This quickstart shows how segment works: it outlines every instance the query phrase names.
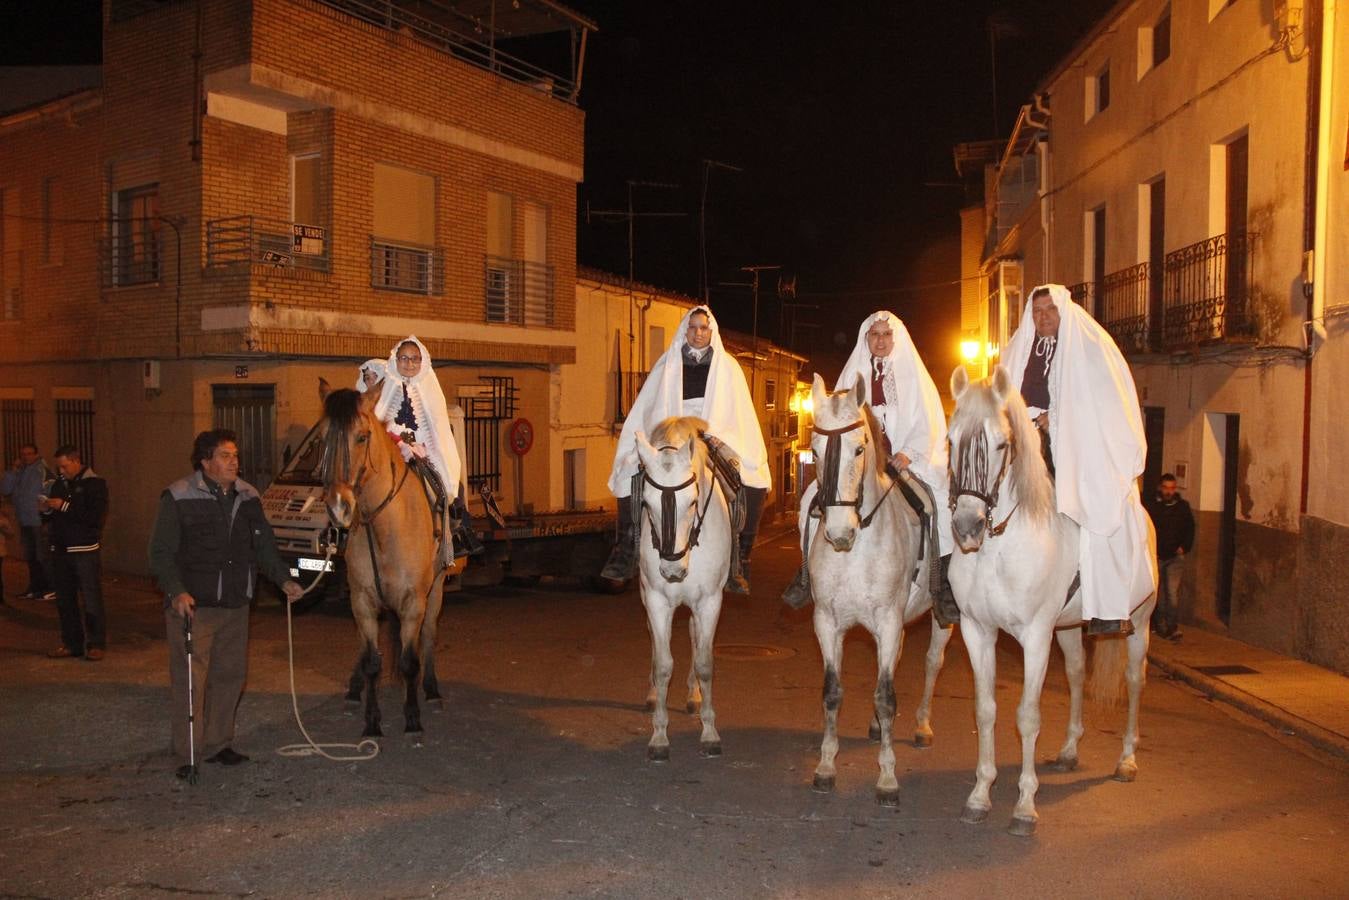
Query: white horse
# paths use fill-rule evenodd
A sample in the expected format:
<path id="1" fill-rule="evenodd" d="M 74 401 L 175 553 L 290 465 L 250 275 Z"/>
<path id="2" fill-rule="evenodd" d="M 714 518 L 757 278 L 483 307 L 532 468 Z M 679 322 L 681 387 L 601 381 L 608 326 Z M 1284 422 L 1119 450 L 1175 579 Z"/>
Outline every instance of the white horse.
<path id="1" fill-rule="evenodd" d="M 1077 767 L 1079 739 L 1082 735 L 1082 690 L 1084 671 L 1081 592 L 1078 583 L 1079 527 L 1057 510 L 1054 486 L 1040 450 L 1040 439 L 1021 398 L 1004 369 L 998 366 L 990 384 L 971 385 L 962 366 L 952 374 L 951 389 L 957 403 L 949 428 L 954 534 L 960 550 L 952 559 L 948 576 L 961 613 L 961 630 L 974 673 L 979 749 L 976 782 L 960 819 L 970 824 L 983 823 L 991 809 L 990 788 L 996 776 L 994 739 L 996 642 L 999 629 L 1013 636 L 1023 648 L 1024 680 L 1017 721 L 1022 743 L 1020 794 L 1008 831 L 1025 837 L 1034 833 L 1038 817 L 1034 801 L 1038 785 L 1034 757 L 1041 721 L 1039 703 L 1054 634 L 1064 654 L 1070 692 L 1070 712 L 1066 740 L 1050 766 L 1064 772 Z M 1094 652 L 1093 691 L 1106 700 L 1117 696 L 1127 650 L 1128 721 L 1114 778 L 1131 782 L 1137 774 L 1138 708 L 1145 677 L 1150 616 L 1156 600 L 1151 595 L 1131 613 L 1135 633 L 1127 638 L 1100 638 Z"/>
<path id="2" fill-rule="evenodd" d="M 647 704 L 653 715 L 653 733 L 648 746 L 648 759 L 665 762 L 669 757 L 667 692 L 673 666 L 670 644 L 673 613 L 682 603 L 691 609 L 689 625 L 693 656 L 688 679 L 688 712 L 698 708 L 702 724 L 701 755 L 710 757 L 722 754 L 712 703 L 713 645 L 730 559 L 732 535 L 728 503 L 716 478 L 700 433 L 707 428 L 704 420 L 686 417 L 665 419 L 654 429 L 650 443 L 639 431 L 637 448 L 642 468 L 639 571 L 641 592 L 652 641 L 651 681 Z"/>
<path id="3" fill-rule="evenodd" d="M 897 705 L 892 676 L 902 649 L 904 627 L 930 611 L 932 603 L 926 569 L 916 574 L 922 535 L 919 519 L 885 470 L 870 413 L 864 403 L 866 385 L 860 377 L 853 389 L 830 394 L 817 373 L 813 383 L 814 432 L 811 443 L 817 462 L 817 493 L 811 506 L 819 510 L 821 521 L 806 542 L 806 557 L 814 600 L 814 625 L 824 662 L 824 734 L 813 788 L 824 793 L 833 789 L 836 775 L 837 717 L 843 692 L 840 677 L 844 634 L 855 625 L 863 625 L 876 641 L 878 666 L 871 737 L 880 741 L 880 776 L 875 789 L 878 803 L 896 805 L 899 793 L 892 742 L 892 725 Z M 918 710 L 915 744 L 930 747 L 932 731 L 928 720 L 931 698 L 951 630 L 933 623 L 923 698 Z"/>

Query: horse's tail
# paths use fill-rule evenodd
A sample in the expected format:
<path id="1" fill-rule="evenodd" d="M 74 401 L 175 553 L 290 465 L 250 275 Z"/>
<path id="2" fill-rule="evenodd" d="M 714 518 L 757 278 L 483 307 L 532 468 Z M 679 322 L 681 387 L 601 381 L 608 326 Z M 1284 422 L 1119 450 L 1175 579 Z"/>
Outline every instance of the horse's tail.
<path id="1" fill-rule="evenodd" d="M 1125 693 L 1124 677 L 1128 662 L 1128 650 L 1127 639 L 1123 637 L 1105 637 L 1096 640 L 1093 650 L 1093 662 L 1090 683 L 1090 694 L 1092 702 L 1107 707 L 1116 707 L 1120 705 Z"/>

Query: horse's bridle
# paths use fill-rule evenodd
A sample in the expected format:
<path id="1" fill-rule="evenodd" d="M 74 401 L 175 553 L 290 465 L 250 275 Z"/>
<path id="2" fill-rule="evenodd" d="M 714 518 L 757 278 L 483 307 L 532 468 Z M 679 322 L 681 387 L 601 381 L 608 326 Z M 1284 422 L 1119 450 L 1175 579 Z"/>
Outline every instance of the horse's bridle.
<path id="1" fill-rule="evenodd" d="M 675 530 L 677 523 L 676 495 L 681 490 L 697 483 L 696 473 L 680 484 L 673 486 L 662 485 L 651 478 L 644 467 L 642 473 L 644 481 L 661 492 L 661 508 L 660 523 L 656 522 L 648 505 L 643 499 L 642 507 L 651 525 L 651 541 L 661 560 L 675 562 L 684 558 L 698 545 L 701 529 L 710 505 L 713 491 L 709 490 L 701 510 L 697 512 L 684 549 L 676 553 L 668 549 L 675 544 Z M 697 511 L 698 499 L 696 492 L 692 505 Z M 659 449 L 676 449 L 672 447 L 663 447 Z"/>
<path id="2" fill-rule="evenodd" d="M 1020 502 L 1017 503 L 999 525 L 993 525 L 992 511 L 996 508 L 1002 484 L 1011 464 L 1015 458 L 1017 446 L 1013 435 L 995 449 L 1004 451 L 1001 466 L 989 486 L 988 438 L 982 427 L 975 435 L 962 438 L 957 453 L 954 445 L 948 446 L 948 475 L 950 486 L 949 508 L 954 512 L 959 496 L 967 495 L 983 501 L 988 512 L 987 532 L 990 537 L 997 537 L 1005 531 Z M 957 456 L 960 460 L 960 467 L 956 467 Z"/>
<path id="3" fill-rule="evenodd" d="M 382 511 L 387 508 L 401 490 L 411 469 L 410 465 L 405 467 L 402 479 L 397 477 L 395 460 L 390 458 L 391 489 L 383 500 L 368 512 L 363 511 L 363 519 L 368 526 Z M 361 488 L 369 471 L 370 443 L 374 436 L 373 432 L 366 438 L 364 455 L 352 484 L 352 491 L 359 507 Z M 336 449 L 334 445 L 331 449 L 331 459 L 334 470 L 332 474 L 336 477 Z M 347 474 L 350 470 L 349 451 L 344 447 L 344 452 Z M 336 440 L 335 435 L 328 438 L 335 444 Z"/>
<path id="4" fill-rule="evenodd" d="M 855 422 L 835 428 L 825 428 L 817 425 L 813 428 L 814 434 L 826 436 L 826 449 L 822 463 L 817 469 L 818 490 L 812 503 L 812 509 L 824 510 L 833 507 L 854 507 L 860 517 L 860 527 L 864 529 L 869 526 L 895 484 L 894 479 L 868 514 L 861 516 L 864 498 L 864 482 L 859 481 L 857 496 L 849 501 L 838 498 L 838 473 L 840 460 L 842 435 L 861 428 L 866 420 L 860 416 Z"/>

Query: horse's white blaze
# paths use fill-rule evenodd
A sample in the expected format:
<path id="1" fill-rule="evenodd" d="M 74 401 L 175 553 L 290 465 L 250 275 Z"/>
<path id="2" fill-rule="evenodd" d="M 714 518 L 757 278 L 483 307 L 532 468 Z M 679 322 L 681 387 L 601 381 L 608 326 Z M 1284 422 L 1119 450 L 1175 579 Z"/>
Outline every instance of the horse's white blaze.
<path id="1" fill-rule="evenodd" d="M 831 789 L 836 774 L 837 714 L 840 703 L 843 637 L 850 628 L 861 624 L 876 640 L 878 665 L 873 727 L 879 734 L 877 797 L 881 802 L 894 803 L 898 795 L 892 737 L 895 698 L 892 675 L 902 649 L 904 625 L 918 619 L 932 608 L 925 569 L 915 588 L 913 578 L 921 536 L 917 519 L 897 490 L 887 492 L 891 480 L 882 473 L 868 419 L 861 427 L 838 434 L 836 499 L 847 502 L 862 497 L 862 506 L 826 506 L 819 525 L 805 524 L 804 543 L 815 605 L 813 620 L 825 668 L 824 731 L 814 785 L 820 790 Z M 864 395 L 861 386 L 831 395 L 816 374 L 813 389 L 815 423 L 821 432 L 845 428 L 860 419 Z M 933 625 L 923 697 L 916 714 L 915 742 L 926 747 L 932 734 L 929 718 L 932 693 L 951 631 Z M 812 438 L 817 461 L 817 482 L 808 491 L 802 510 L 808 509 L 821 482 L 828 439 L 819 432 Z M 865 529 L 861 520 L 876 511 Z"/>
<path id="2" fill-rule="evenodd" d="M 992 387 L 969 385 L 959 368 L 951 381 L 957 407 L 951 421 L 952 464 L 956 482 L 964 481 L 959 450 L 962 440 L 976 429 L 990 429 L 987 464 L 990 473 L 999 471 L 1005 453 L 1017 448 L 992 510 L 980 499 L 966 494 L 958 497 L 952 525 L 962 552 L 954 553 L 948 574 L 961 614 L 961 627 L 975 679 L 979 753 L 975 785 L 966 802 L 965 821 L 980 822 L 991 808 L 990 788 L 996 776 L 994 730 L 996 716 L 994 647 L 999 629 L 1013 636 L 1023 646 L 1023 690 L 1016 717 L 1023 750 L 1018 801 L 1013 814 L 1013 831 L 1028 835 L 1039 817 L 1034 802 L 1038 784 L 1034 756 L 1041 723 L 1040 696 L 1055 632 L 1065 657 L 1070 693 L 1068 732 L 1053 765 L 1064 769 L 1076 766 L 1082 728 L 1083 661 L 1081 591 L 1064 602 L 1078 568 L 1079 526 L 1055 511 L 1051 483 L 1039 453 L 1039 439 L 1018 396 L 1006 388 L 1005 372 Z M 1149 618 L 1156 598 L 1150 598 L 1132 613 L 1135 633 L 1127 639 L 1129 712 L 1117 777 L 1131 777 L 1136 770 L 1137 716 L 1143 682 Z M 1104 638 L 1095 650 L 1100 659 L 1109 659 L 1120 638 Z M 999 536 L 989 536 L 989 522 L 1007 527 Z"/>
<path id="3" fill-rule="evenodd" d="M 688 702 L 698 704 L 702 724 L 701 745 L 705 754 L 721 753 L 712 700 L 713 645 L 730 559 L 732 536 L 727 502 L 715 480 L 697 431 L 706 424 L 696 419 L 683 418 L 663 421 L 651 435 L 658 445 L 671 444 L 675 447 L 653 447 L 640 432 L 637 437 L 638 456 L 651 479 L 661 486 L 674 487 L 692 479 L 694 483 L 673 493 L 677 519 L 672 546 L 661 545 L 668 555 L 689 549 L 676 560 L 664 560 L 653 544 L 653 534 L 660 540 L 662 490 L 644 480 L 642 495 L 644 506 L 640 521 L 639 581 L 652 642 L 651 682 L 647 702 L 652 711 L 652 733 L 647 752 L 652 759 L 668 758 L 667 694 L 674 663 L 670 647 L 674 611 L 681 605 L 691 608 L 690 639 L 692 650 Z M 702 515 L 696 545 L 691 546 L 691 532 Z"/>

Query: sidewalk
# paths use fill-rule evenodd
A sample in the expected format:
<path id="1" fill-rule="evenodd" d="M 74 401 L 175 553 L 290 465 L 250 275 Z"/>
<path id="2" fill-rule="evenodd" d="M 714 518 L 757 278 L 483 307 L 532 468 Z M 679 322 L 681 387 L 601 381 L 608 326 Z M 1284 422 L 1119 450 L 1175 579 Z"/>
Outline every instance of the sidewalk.
<path id="1" fill-rule="evenodd" d="M 1349 760 L 1349 678 L 1318 666 L 1190 626 L 1186 628 L 1182 639 L 1174 643 L 1152 636 L 1148 655 L 1152 665 L 1215 699 L 1226 702 L 1327 753 Z"/>

